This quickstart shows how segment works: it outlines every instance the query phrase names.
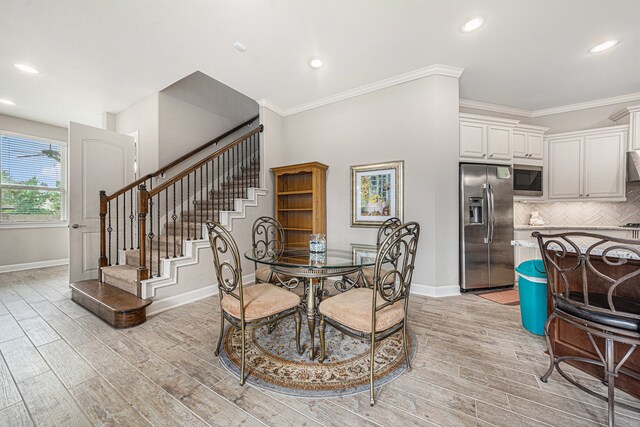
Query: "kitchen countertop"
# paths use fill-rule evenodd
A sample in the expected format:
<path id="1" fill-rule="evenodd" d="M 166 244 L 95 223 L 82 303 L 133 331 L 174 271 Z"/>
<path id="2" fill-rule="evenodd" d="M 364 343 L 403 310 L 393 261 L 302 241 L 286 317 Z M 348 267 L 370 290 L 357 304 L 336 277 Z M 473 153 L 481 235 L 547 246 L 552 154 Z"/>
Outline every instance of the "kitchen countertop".
<path id="1" fill-rule="evenodd" d="M 630 251 L 618 250 L 612 250 L 607 253 L 607 257 L 640 260 L 640 246 L 632 246 L 638 253 L 634 253 Z M 510 242 L 512 246 L 520 247 L 539 248 L 538 244 L 536 240 L 514 240 Z M 594 241 L 585 239 L 575 238 L 573 240 L 580 250 L 583 255 Z M 591 254 L 595 256 L 601 256 L 606 247 L 604 246 L 601 248 L 596 248 L 592 250 Z M 567 244 L 567 252 L 575 253 L 574 248 Z M 550 243 L 549 248 L 558 250 L 561 248 L 556 244 L 554 249 Z M 611 245 L 615 244 L 613 241 Z"/>
<path id="2" fill-rule="evenodd" d="M 634 230 L 635 228 L 624 227 L 618 226 L 596 226 L 574 225 L 544 225 L 540 226 L 522 225 L 514 225 L 514 230 L 550 230 L 559 229 L 582 230 Z"/>

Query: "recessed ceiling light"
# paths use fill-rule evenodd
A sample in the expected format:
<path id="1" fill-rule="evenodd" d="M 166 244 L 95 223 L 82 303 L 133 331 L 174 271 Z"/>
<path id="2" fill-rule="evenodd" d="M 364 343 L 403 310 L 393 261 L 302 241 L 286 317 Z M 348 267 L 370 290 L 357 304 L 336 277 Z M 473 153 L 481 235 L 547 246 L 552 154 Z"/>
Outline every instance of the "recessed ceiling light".
<path id="1" fill-rule="evenodd" d="M 484 18 L 480 17 L 475 17 L 466 21 L 461 27 L 461 31 L 467 33 L 467 32 L 471 32 L 478 29 L 479 27 L 483 25 L 484 21 Z"/>
<path id="2" fill-rule="evenodd" d="M 241 43 L 236 41 L 236 42 L 233 43 L 233 47 L 238 51 L 241 52 L 245 52 L 247 49 L 247 47 Z"/>
<path id="3" fill-rule="evenodd" d="M 322 67 L 323 63 L 322 60 L 315 58 L 316 59 L 312 59 L 309 64 L 312 68 L 317 68 L 315 69 Z"/>
<path id="4" fill-rule="evenodd" d="M 20 64 L 18 63 L 13 65 L 20 70 L 27 73 L 32 74 L 39 74 L 39 71 L 34 68 L 30 66 L 25 64 Z"/>
<path id="5" fill-rule="evenodd" d="M 618 44 L 619 42 L 618 40 L 612 39 L 614 40 L 609 40 L 599 44 L 593 47 L 588 51 L 591 53 L 599 53 L 609 49 Z"/>
<path id="6" fill-rule="evenodd" d="M 7 99 L 0 99 L 0 103 L 7 105 L 13 106 L 17 105 L 14 102 Z"/>

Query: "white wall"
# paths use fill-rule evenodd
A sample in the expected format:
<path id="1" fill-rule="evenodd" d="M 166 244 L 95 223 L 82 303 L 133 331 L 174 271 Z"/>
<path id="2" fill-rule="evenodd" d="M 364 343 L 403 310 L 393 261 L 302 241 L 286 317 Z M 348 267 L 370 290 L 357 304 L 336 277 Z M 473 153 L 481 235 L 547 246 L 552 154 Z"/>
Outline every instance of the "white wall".
<path id="1" fill-rule="evenodd" d="M 54 228 L 0 228 L 0 266 L 4 266 L 29 263 L 43 262 L 68 258 L 68 229 L 64 227 Z M 66 142 L 68 138 L 66 128 L 59 127 L 4 115 L 0 115 L 0 130 L 8 131 Z"/>
<path id="2" fill-rule="evenodd" d="M 209 141 L 237 125 L 226 118 L 160 92 L 159 97 L 159 162 L 160 166 L 166 165 L 177 158 Z M 255 110 L 257 115 L 258 107 L 256 103 Z"/>
<path id="3" fill-rule="evenodd" d="M 160 168 L 159 159 L 159 93 L 154 93 L 117 114 L 116 127 L 117 132 L 123 134 L 129 134 L 138 130 L 138 177 L 155 171 Z"/>
<path id="4" fill-rule="evenodd" d="M 355 165 L 401 160 L 405 161 L 404 206 L 404 219 L 418 221 L 422 229 L 413 284 L 440 287 L 450 286 L 453 291 L 458 290 L 458 116 L 459 106 L 458 79 L 437 75 L 420 79 L 283 118 L 282 125 L 285 147 L 274 147 L 272 131 L 278 128 L 278 121 L 268 109 L 263 116 L 265 127 L 265 156 L 269 156 L 269 166 L 316 161 L 329 165 L 327 184 L 327 233 L 330 244 L 347 246 L 351 243 L 364 243 L 375 244 L 376 230 L 367 228 L 351 228 L 350 223 L 350 166 Z"/>

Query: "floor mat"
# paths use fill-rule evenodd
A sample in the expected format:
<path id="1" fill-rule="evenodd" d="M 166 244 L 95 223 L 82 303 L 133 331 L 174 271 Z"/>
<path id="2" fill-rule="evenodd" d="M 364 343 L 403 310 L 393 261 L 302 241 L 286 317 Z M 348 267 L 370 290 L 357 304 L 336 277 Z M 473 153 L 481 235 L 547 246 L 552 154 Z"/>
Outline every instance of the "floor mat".
<path id="1" fill-rule="evenodd" d="M 479 297 L 504 305 L 519 305 L 519 295 L 518 291 L 514 289 L 509 289 L 511 290 L 507 290 L 478 294 Z"/>

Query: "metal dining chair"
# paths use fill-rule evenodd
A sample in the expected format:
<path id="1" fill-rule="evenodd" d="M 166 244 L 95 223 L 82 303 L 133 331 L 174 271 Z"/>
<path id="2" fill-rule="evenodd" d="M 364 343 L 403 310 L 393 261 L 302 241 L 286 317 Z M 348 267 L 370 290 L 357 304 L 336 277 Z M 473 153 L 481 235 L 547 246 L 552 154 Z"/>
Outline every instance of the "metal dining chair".
<path id="1" fill-rule="evenodd" d="M 252 228 L 252 248 L 257 259 L 262 259 L 273 256 L 273 254 L 281 254 L 284 249 L 285 243 L 285 237 L 283 226 L 273 217 L 263 216 L 256 219 Z M 296 287 L 301 280 L 297 278 L 290 277 L 273 272 L 269 266 L 258 266 L 258 262 L 254 262 L 255 270 L 255 283 L 272 283 L 292 289 Z"/>
<path id="2" fill-rule="evenodd" d="M 298 353 L 302 353 L 300 346 L 301 317 L 298 308 L 301 299 L 295 294 L 270 283 L 262 283 L 247 287 L 243 286 L 240 254 L 236 243 L 232 236 L 221 224 L 211 221 L 207 221 L 208 236 L 213 253 L 214 266 L 218 283 L 220 308 L 221 313 L 219 337 L 216 346 L 215 355 L 218 356 L 224 333 L 224 327 L 225 319 L 235 327 L 241 329 L 241 353 L 240 386 L 245 383 L 245 374 L 246 328 L 257 328 L 264 325 L 269 325 L 291 315 L 295 316 L 296 326 L 296 346 Z"/>
<path id="3" fill-rule="evenodd" d="M 374 267 L 364 267 L 357 272 L 344 275 L 341 281 L 337 282 L 338 286 L 342 288 L 338 290 L 344 291 L 356 287 L 371 287 L 373 283 L 374 273 Z M 383 222 L 377 232 L 376 249 L 378 249 L 383 241 L 392 233 L 394 229 L 402 225 L 400 219 L 396 217 L 392 217 Z M 388 275 L 388 283 L 384 284 L 389 286 L 392 282 L 392 277 Z M 384 268 L 382 271 L 382 277 L 386 271 Z"/>
<path id="4" fill-rule="evenodd" d="M 555 369 L 569 382 L 584 391 L 608 403 L 608 425 L 614 426 L 616 404 L 638 412 L 639 408 L 615 400 L 615 382 L 619 375 L 626 375 L 640 382 L 640 375 L 622 367 L 640 343 L 640 265 L 627 262 L 623 254 L 640 256 L 640 241 L 615 238 L 596 234 L 574 232 L 548 235 L 536 232 L 532 235 L 537 239 L 547 275 L 552 304 L 552 310 L 544 329 L 551 365 L 541 379 L 545 383 Z M 556 356 L 551 340 L 549 327 L 555 319 L 569 324 L 585 333 L 598 359 L 572 355 Z M 563 371 L 559 363 L 572 361 L 603 367 L 603 381 L 607 386 L 607 396 L 588 388 Z M 625 344 L 629 348 L 615 347 L 619 354 L 615 358 L 614 343 Z M 612 251 L 623 255 L 614 257 Z M 628 296 L 635 295 L 635 299 Z"/>
<path id="5" fill-rule="evenodd" d="M 325 327 L 327 323 L 342 332 L 355 338 L 370 341 L 370 405 L 375 405 L 374 386 L 375 344 L 402 330 L 404 354 L 407 370 L 411 369 L 407 335 L 408 307 L 411 283 L 420 231 L 420 225 L 415 222 L 410 222 L 397 227 L 382 241 L 377 253 L 373 276 L 372 287 L 354 288 L 324 300 L 319 304 L 320 320 L 319 329 L 321 345 L 321 355 L 319 361 L 323 362 L 325 358 Z M 381 266 L 393 260 L 393 269 L 386 270 Z M 385 285 L 391 278 L 392 286 Z"/>

